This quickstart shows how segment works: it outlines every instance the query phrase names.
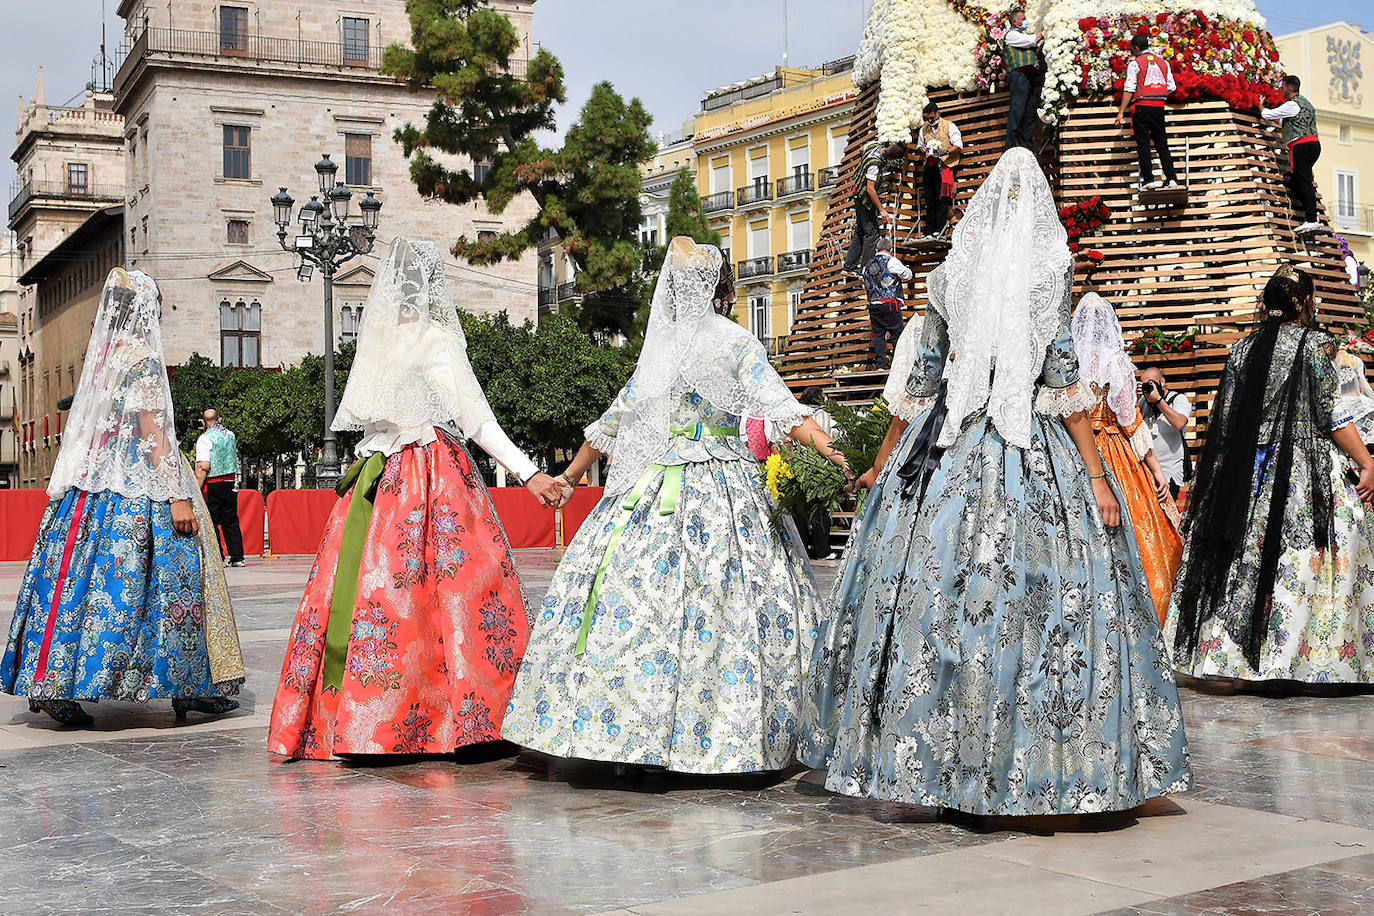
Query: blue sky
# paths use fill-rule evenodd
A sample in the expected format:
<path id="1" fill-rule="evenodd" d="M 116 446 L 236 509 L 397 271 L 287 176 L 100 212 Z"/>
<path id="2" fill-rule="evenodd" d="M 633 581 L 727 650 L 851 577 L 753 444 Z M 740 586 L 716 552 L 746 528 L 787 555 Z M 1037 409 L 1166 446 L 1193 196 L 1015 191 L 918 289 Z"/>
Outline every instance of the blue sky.
<path id="1" fill-rule="evenodd" d="M 655 118 L 654 131 L 672 132 L 693 115 L 705 90 L 766 72 L 783 61 L 785 6 L 791 63 L 815 64 L 854 53 L 861 30 L 867 0 L 714 0 L 688 5 L 666 0 L 536 0 L 535 39 L 561 57 L 567 74 L 570 105 L 560 116 L 560 129 L 573 119 L 595 82 L 609 78 L 625 96 L 639 96 Z M 80 97 L 100 44 L 101 0 L 63 0 L 47 3 L 19 2 L 5 2 L 6 36 L 0 68 L 0 95 L 9 124 L 14 124 L 16 96 L 32 96 L 36 66 L 45 66 L 48 103 L 57 104 Z M 1374 11 L 1368 0 L 1314 0 L 1298 5 L 1289 0 L 1259 0 L 1259 7 L 1277 34 L 1342 20 L 1359 22 L 1374 30 Z M 117 49 L 123 26 L 113 14 L 114 0 L 105 0 L 110 50 Z M 2 174 L 13 180 L 13 163 Z"/>

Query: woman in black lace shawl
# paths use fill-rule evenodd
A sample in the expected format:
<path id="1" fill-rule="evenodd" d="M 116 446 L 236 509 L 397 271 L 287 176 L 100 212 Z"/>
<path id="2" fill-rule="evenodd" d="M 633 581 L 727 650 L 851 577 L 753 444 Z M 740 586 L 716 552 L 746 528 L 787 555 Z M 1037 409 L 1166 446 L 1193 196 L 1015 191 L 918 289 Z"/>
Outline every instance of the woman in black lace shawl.
<path id="1" fill-rule="evenodd" d="M 1356 569 L 1373 558 L 1374 521 L 1362 502 L 1374 494 L 1374 462 L 1351 422 L 1338 411 L 1333 342 L 1328 334 L 1313 327 L 1313 284 L 1310 275 L 1285 265 L 1266 284 L 1261 326 L 1234 346 L 1224 370 L 1200 462 L 1200 470 L 1184 531 L 1185 550 L 1170 617 L 1177 668 L 1196 676 L 1323 681 L 1369 679 L 1371 669 L 1350 661 L 1349 642 L 1370 629 L 1359 617 L 1369 602 L 1351 600 L 1353 590 L 1362 589 Z M 1374 657 L 1374 644 L 1364 654 Z"/>

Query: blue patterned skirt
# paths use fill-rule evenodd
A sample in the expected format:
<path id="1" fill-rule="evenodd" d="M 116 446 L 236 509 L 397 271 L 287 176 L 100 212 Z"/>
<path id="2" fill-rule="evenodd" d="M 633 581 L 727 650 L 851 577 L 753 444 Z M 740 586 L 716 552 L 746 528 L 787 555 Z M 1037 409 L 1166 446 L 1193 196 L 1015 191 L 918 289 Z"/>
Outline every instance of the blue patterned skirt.
<path id="1" fill-rule="evenodd" d="M 804 670 L 818 623 L 814 579 L 791 523 L 776 531 L 768 520 L 774 504 L 757 477 L 755 462 L 711 460 L 684 465 L 675 509 L 661 469 L 654 473 L 616 542 L 616 527 L 625 516 L 624 497 L 603 498 L 582 526 L 559 565 L 535 622 L 502 730 L 503 738 L 552 755 L 658 766 L 690 773 L 726 773 L 781 769 L 794 761 Z M 586 625 L 585 650 L 578 656 L 578 642 L 597 572 L 614 542 L 593 616 Z"/>
<path id="2" fill-rule="evenodd" d="M 177 534 L 172 525 L 170 504 L 108 492 L 86 494 L 55 612 L 54 595 L 81 491 L 73 490 L 48 507 L 23 580 L 0 669 L 0 691 L 39 699 L 144 701 L 154 698 L 206 698 L 218 694 L 212 683 L 204 629 L 200 549 L 196 538 Z"/>
<path id="3" fill-rule="evenodd" d="M 1031 449 L 1007 446 L 983 413 L 966 424 L 931 479 L 923 505 L 902 497 L 896 471 L 920 425 L 913 423 L 880 476 L 857 521 L 835 585 L 832 616 L 817 639 L 803 718 L 802 761 L 828 770 L 826 786 L 833 791 L 985 814 L 1057 814 L 1129 809 L 1151 797 L 1190 788 L 1191 770 L 1176 688 L 1128 518 L 1116 530 L 1104 528 L 1081 458 L 1060 421 L 1035 415 Z"/>

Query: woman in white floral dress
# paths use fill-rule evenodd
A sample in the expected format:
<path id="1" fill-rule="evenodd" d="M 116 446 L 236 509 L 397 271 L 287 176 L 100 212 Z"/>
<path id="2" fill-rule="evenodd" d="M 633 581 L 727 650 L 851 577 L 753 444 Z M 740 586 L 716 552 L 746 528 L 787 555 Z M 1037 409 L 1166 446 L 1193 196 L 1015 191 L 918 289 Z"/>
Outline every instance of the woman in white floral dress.
<path id="1" fill-rule="evenodd" d="M 762 419 L 770 433 L 809 443 L 843 467 L 843 458 L 778 376 L 757 339 L 712 308 L 723 276 L 720 250 L 674 238 L 657 286 L 645 343 L 635 373 L 605 415 L 589 427 L 585 443 L 563 477 L 568 488 L 604 453 L 612 459 L 606 493 L 569 546 L 537 616 L 504 724 L 503 738 L 549 754 L 697 773 L 755 772 L 784 768 L 794 759 L 802 678 L 818 623 L 815 584 L 798 536 L 789 523 L 772 524 L 775 506 L 759 478 L 757 463 L 740 434 L 746 419 Z"/>

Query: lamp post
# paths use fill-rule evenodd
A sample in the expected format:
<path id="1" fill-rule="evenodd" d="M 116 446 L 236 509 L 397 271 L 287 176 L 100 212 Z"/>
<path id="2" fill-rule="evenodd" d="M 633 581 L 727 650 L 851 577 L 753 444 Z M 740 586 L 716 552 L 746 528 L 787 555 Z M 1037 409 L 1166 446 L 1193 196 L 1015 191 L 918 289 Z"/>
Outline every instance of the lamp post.
<path id="1" fill-rule="evenodd" d="M 320 269 L 324 285 L 324 440 L 317 475 L 317 485 L 329 488 L 336 486 L 341 476 L 337 439 L 332 427 L 335 409 L 334 382 L 333 279 L 339 267 L 356 256 L 370 252 L 374 246 L 381 203 L 370 190 L 359 204 L 360 220 L 349 224 L 349 209 L 352 193 L 343 183 L 335 181 L 338 167 L 326 153 L 315 167 L 319 181 L 319 193 L 302 206 L 298 215 L 300 232 L 287 240 L 295 201 L 283 186 L 271 199 L 281 247 L 300 256 L 296 278 L 307 283 L 316 267 Z"/>

